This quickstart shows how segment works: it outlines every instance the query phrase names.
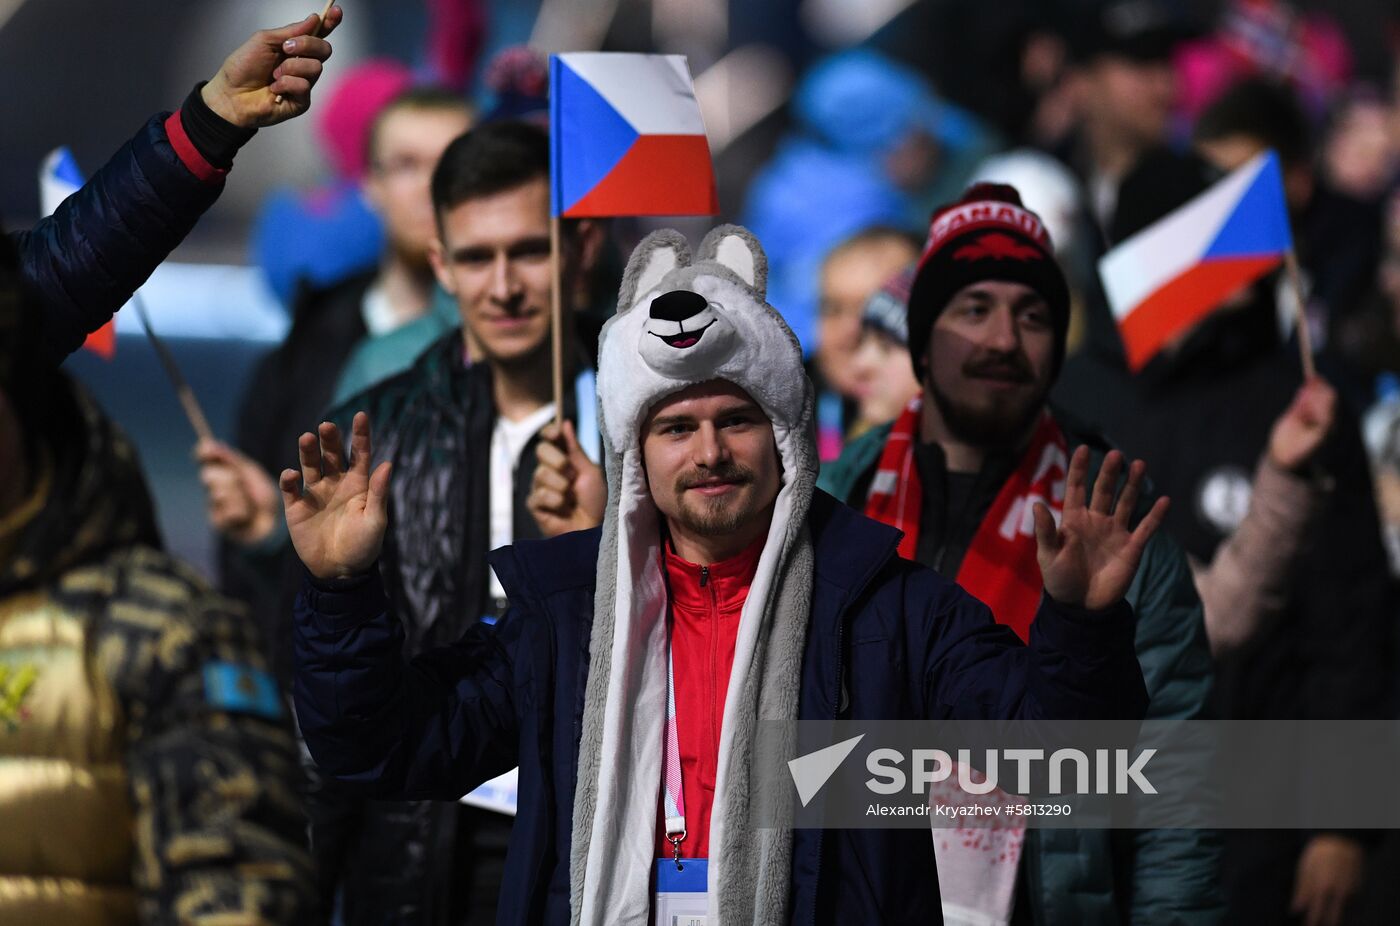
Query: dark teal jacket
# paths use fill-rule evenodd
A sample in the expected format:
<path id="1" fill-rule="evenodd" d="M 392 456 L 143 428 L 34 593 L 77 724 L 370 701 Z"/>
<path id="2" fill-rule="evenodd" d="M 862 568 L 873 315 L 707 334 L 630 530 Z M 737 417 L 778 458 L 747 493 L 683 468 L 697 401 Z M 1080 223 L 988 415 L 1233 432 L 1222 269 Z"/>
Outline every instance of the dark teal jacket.
<path id="1" fill-rule="evenodd" d="M 1024 870 L 1036 926 L 1112 926 L 1123 922 L 1148 926 L 1208 926 L 1224 921 L 1224 908 L 1218 884 L 1221 836 L 1213 830 L 1148 830 L 1126 831 L 1035 829 L 1028 832 Z M 1146 718 L 1200 719 L 1208 717 L 1213 673 L 1201 606 L 1185 554 L 1175 540 L 1160 531 L 1150 542 L 1126 598 L 1137 616 L 1135 646 L 1151 699 Z M 823 466 L 818 487 L 861 510 L 865 499 L 850 497 L 877 464 L 892 426 L 886 425 L 870 431 L 846 447 L 840 458 Z M 1108 447 L 1101 441 L 1078 436 L 1065 428 L 1071 452 L 1083 442 L 1091 448 L 1091 487 Z M 1202 771 L 1202 787 L 1210 786 Z"/>

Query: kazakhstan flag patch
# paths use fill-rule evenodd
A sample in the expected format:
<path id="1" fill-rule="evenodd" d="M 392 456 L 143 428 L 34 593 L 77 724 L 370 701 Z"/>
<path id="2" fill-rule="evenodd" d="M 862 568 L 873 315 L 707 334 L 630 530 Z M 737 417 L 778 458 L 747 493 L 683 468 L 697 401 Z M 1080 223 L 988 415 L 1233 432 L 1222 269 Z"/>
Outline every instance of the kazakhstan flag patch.
<path id="1" fill-rule="evenodd" d="M 212 660 L 203 667 L 206 702 L 213 708 L 227 712 L 251 714 L 271 719 L 279 719 L 282 715 L 283 706 L 275 681 L 268 672 L 244 665 Z"/>

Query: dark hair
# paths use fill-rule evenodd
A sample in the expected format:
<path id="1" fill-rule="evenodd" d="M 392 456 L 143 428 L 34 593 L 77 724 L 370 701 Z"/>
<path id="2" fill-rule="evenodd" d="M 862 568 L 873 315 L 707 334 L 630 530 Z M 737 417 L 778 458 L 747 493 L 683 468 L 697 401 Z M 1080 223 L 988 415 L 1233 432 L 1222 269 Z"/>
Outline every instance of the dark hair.
<path id="1" fill-rule="evenodd" d="M 34 417 L 33 410 L 42 407 L 47 388 L 40 380 L 42 374 L 50 369 L 44 359 L 39 312 L 32 294 L 24 281 L 19 253 L 14 240 L 7 234 L 0 230 L 0 392 L 4 392 L 20 417 L 22 426 L 27 431 Z"/>
<path id="2" fill-rule="evenodd" d="M 373 164 L 381 130 L 390 115 L 403 110 L 436 111 L 455 111 L 470 115 L 473 111 L 471 104 L 460 95 L 441 86 L 425 85 L 410 87 L 393 98 L 375 114 L 365 140 L 366 162 Z"/>
<path id="3" fill-rule="evenodd" d="M 1306 163 L 1311 157 L 1311 132 L 1309 122 L 1295 93 L 1285 84 L 1262 78 L 1248 78 L 1235 83 L 1201 113 L 1193 134 L 1198 142 L 1216 141 L 1239 135 L 1246 136 L 1276 150 L 1285 165 Z"/>
<path id="4" fill-rule="evenodd" d="M 518 187 L 538 178 L 549 179 L 549 138 L 545 130 L 533 124 L 517 121 L 501 121 L 480 125 L 454 140 L 444 152 L 432 177 L 431 191 L 434 210 L 440 219 L 445 212 L 466 201 L 495 194 Z"/>

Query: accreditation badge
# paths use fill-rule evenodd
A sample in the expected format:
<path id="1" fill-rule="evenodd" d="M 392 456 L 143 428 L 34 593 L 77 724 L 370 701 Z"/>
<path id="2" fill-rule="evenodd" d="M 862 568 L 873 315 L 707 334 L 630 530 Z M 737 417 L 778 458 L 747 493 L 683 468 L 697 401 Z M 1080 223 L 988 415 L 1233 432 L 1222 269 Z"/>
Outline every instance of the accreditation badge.
<path id="1" fill-rule="evenodd" d="M 708 926 L 708 863 L 707 859 L 673 858 L 661 858 L 657 862 L 653 926 Z"/>

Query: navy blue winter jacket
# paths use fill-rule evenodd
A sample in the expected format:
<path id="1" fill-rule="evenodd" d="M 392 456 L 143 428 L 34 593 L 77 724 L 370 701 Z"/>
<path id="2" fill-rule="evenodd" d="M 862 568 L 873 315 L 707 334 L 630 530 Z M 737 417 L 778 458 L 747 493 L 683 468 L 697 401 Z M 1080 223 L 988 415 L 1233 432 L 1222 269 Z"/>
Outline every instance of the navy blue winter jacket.
<path id="1" fill-rule="evenodd" d="M 169 112 L 153 116 L 78 192 L 68 198 L 53 215 L 15 236 L 22 276 L 42 308 L 42 342 L 46 363 L 56 366 L 121 307 L 180 242 L 221 193 L 225 172 L 206 164 L 177 127 L 184 154 L 176 150 L 168 131 Z"/>
<path id="2" fill-rule="evenodd" d="M 400 657 L 403 633 L 383 597 L 377 573 L 327 584 L 308 580 L 297 602 L 295 699 L 301 728 L 314 758 L 328 774 L 386 797 L 452 800 L 490 778 L 519 765 L 519 800 L 498 914 L 500 924 L 563 924 L 569 921 L 569 861 L 576 775 L 600 533 L 596 528 L 545 541 L 523 541 L 493 553 L 491 562 L 514 604 L 497 626 L 474 625 L 454 646 L 428 651 L 406 664 Z M 899 534 L 818 492 L 808 516 L 816 559 L 811 618 L 802 667 L 800 719 L 1039 718 L 1140 719 L 1149 701 L 1134 651 L 1133 614 L 1126 603 L 1095 614 L 1044 600 L 1027 647 L 1009 630 L 995 624 L 985 606 L 939 575 L 896 556 Z M 932 924 L 942 921 L 931 838 L 926 830 L 796 830 L 792 858 L 792 923 Z"/>

